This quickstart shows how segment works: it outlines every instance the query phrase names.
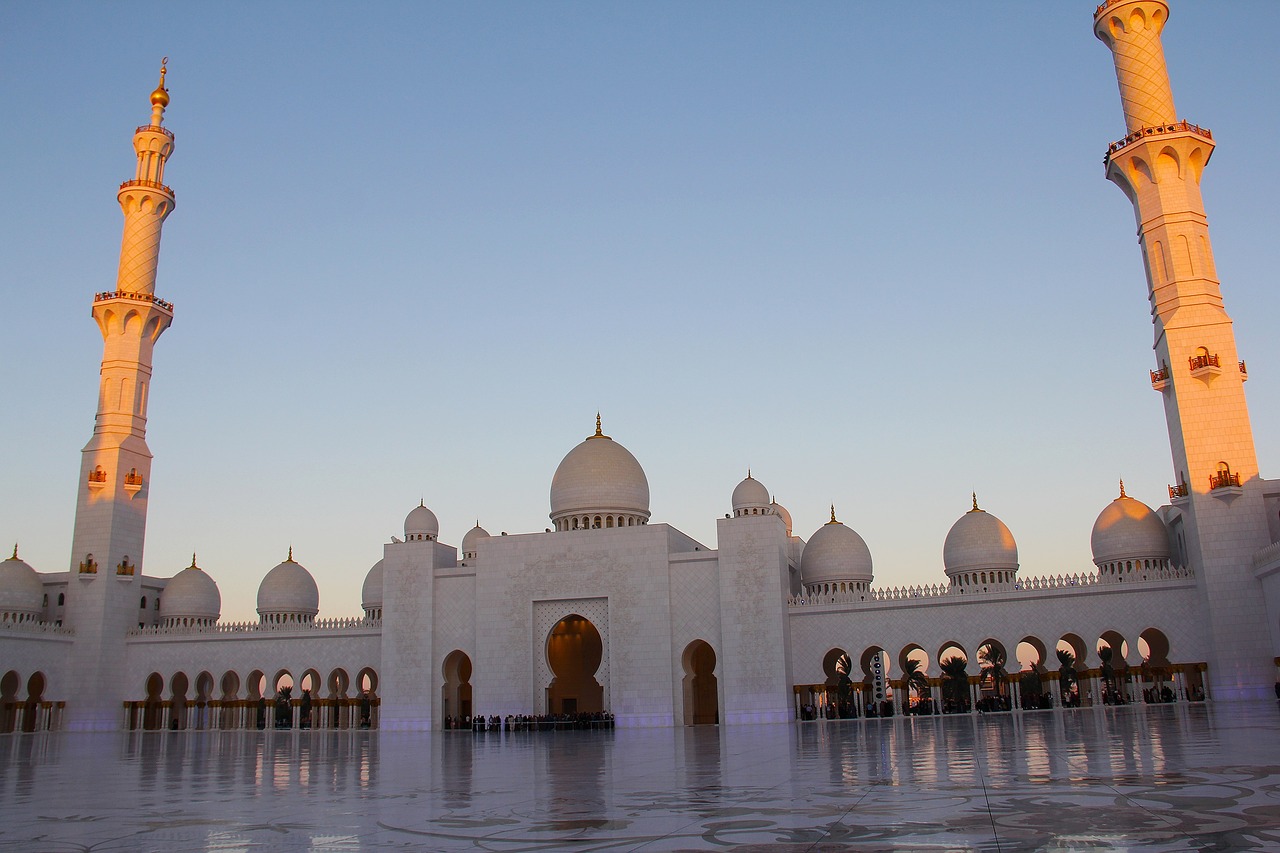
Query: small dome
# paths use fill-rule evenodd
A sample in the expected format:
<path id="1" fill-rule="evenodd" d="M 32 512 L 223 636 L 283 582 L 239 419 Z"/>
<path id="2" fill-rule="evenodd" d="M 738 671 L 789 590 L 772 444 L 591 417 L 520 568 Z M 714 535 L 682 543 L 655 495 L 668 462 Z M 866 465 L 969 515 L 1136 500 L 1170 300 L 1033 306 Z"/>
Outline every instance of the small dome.
<path id="1" fill-rule="evenodd" d="M 866 543 L 858 533 L 836 520 L 833 508 L 831 520 L 816 531 L 805 546 L 801 558 L 801 583 L 806 586 L 820 583 L 841 582 L 871 583 L 873 579 L 872 556 Z"/>
<path id="2" fill-rule="evenodd" d="M 792 518 L 788 510 L 783 506 L 779 504 L 775 501 L 771 502 L 770 507 L 777 515 L 781 517 L 784 523 L 786 534 L 790 538 L 793 534 L 793 525 Z"/>
<path id="3" fill-rule="evenodd" d="M 439 529 L 439 524 L 437 516 L 421 502 L 419 506 L 414 508 L 406 517 L 404 524 L 404 529 L 406 540 L 414 540 L 421 539 L 434 540 L 438 537 Z"/>
<path id="4" fill-rule="evenodd" d="M 383 605 L 383 580 L 384 560 L 379 559 L 370 569 L 366 575 L 362 589 L 362 608 L 367 612 L 373 610 L 380 610 Z"/>
<path id="5" fill-rule="evenodd" d="M 165 85 L 165 79 L 167 72 L 167 56 L 162 64 L 159 84 L 155 90 L 151 93 L 150 101 L 153 106 L 158 106 L 164 108 L 168 106 L 170 102 L 169 94 Z"/>
<path id="6" fill-rule="evenodd" d="M 1091 535 L 1091 546 L 1094 562 L 1099 565 L 1119 560 L 1138 559 L 1169 559 L 1171 555 L 1167 529 L 1158 515 L 1146 504 L 1125 495 L 1121 483 L 1121 494 L 1103 509 L 1094 524 Z"/>
<path id="7" fill-rule="evenodd" d="M 217 585 L 210 576 L 196 565 L 194 554 L 192 564 L 172 577 L 166 585 L 160 599 L 160 614 L 162 620 L 189 619 L 212 622 L 216 622 L 220 616 L 221 597 Z"/>
<path id="8" fill-rule="evenodd" d="M 995 516 L 978 508 L 975 496 L 973 507 L 953 525 L 945 539 L 943 556 L 946 573 L 949 577 L 960 572 L 979 570 L 1018 570 L 1018 556 L 1016 543 L 1012 534 L 1005 524 Z"/>
<path id="9" fill-rule="evenodd" d="M 43 611 L 43 585 L 37 572 L 28 564 L 18 558 L 17 549 L 15 545 L 12 557 L 0 563 L 0 614 L 2 619 L 9 614 L 20 617 L 38 618 Z"/>
<path id="10" fill-rule="evenodd" d="M 286 561 L 273 568 L 263 579 L 259 587 L 257 598 L 257 612 L 266 621 L 311 621 L 318 612 L 318 588 L 311 574 L 300 564 L 293 561 L 291 549 Z"/>
<path id="11" fill-rule="evenodd" d="M 770 495 L 765 486 L 753 478 L 749 470 L 747 477 L 736 486 L 732 494 L 732 508 L 735 515 L 740 514 L 743 510 L 760 509 L 767 509 L 770 504 Z"/>
<path id="12" fill-rule="evenodd" d="M 461 547 L 464 556 L 476 553 L 477 548 L 477 543 L 483 539 L 489 538 L 490 534 L 483 528 L 478 523 L 463 536 Z"/>
<path id="13" fill-rule="evenodd" d="M 564 458 L 554 474 L 550 490 L 551 518 L 554 522 L 566 516 L 603 514 L 630 515 L 646 520 L 649 516 L 649 487 L 644 471 L 633 455 L 624 447 L 601 432 L 598 417 L 596 433 L 572 449 Z"/>

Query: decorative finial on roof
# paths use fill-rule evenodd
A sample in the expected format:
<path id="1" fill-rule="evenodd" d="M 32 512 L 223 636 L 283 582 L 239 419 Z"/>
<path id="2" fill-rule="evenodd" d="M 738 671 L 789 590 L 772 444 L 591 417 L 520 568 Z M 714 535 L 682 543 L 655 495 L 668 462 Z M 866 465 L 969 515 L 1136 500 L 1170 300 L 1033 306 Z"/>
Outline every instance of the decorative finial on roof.
<path id="1" fill-rule="evenodd" d="M 608 439 L 610 437 L 603 433 L 601 416 L 600 412 L 597 412 L 596 421 L 596 428 L 594 434 L 587 439 L 598 438 L 604 438 Z"/>
<path id="2" fill-rule="evenodd" d="M 18 544 L 16 543 L 14 544 L 13 553 L 11 559 L 18 560 Z"/>
<path id="3" fill-rule="evenodd" d="M 752 479 L 752 474 L 751 469 L 749 466 L 747 475 L 747 479 Z"/>
<path id="4" fill-rule="evenodd" d="M 840 523 L 837 521 L 836 514 L 834 508 L 834 504 L 832 504 L 830 508 L 830 520 L 827 524 L 835 524 Z"/>
<path id="5" fill-rule="evenodd" d="M 150 97 L 153 107 L 159 108 L 160 115 L 169 104 L 169 95 L 165 83 L 165 79 L 167 72 L 167 61 L 168 57 L 163 57 L 158 87 L 154 90 Z"/>
<path id="6" fill-rule="evenodd" d="M 288 555 L 286 562 L 290 563 L 294 562 L 292 552 L 292 547 L 290 544 L 289 548 Z"/>
<path id="7" fill-rule="evenodd" d="M 1127 497 L 1125 490 L 1123 479 L 1121 478 L 1119 481 L 1120 492 L 1119 497 L 1123 498 Z"/>
<path id="8" fill-rule="evenodd" d="M 971 493 L 972 497 L 972 507 L 971 512 L 978 511 L 982 511 L 979 507 L 976 497 L 976 491 Z"/>
<path id="9" fill-rule="evenodd" d="M 420 497 L 420 507 L 426 508 L 425 507 L 425 499 L 424 497 Z"/>
<path id="10" fill-rule="evenodd" d="M 191 564 L 188 568 L 199 570 L 199 566 L 197 565 L 197 561 L 196 552 L 193 551 Z"/>

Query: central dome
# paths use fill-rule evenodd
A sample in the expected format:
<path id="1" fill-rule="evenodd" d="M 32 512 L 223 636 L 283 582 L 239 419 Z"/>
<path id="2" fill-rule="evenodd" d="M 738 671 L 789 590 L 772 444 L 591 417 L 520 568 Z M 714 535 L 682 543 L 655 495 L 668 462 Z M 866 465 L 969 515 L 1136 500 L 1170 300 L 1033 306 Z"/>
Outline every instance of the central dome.
<path id="1" fill-rule="evenodd" d="M 638 461 L 627 449 L 602 433 L 598 415 L 596 432 L 570 451 L 557 468 L 550 489 L 551 517 L 558 530 L 637 525 L 645 523 L 649 517 L 649 488 L 646 476 Z"/>

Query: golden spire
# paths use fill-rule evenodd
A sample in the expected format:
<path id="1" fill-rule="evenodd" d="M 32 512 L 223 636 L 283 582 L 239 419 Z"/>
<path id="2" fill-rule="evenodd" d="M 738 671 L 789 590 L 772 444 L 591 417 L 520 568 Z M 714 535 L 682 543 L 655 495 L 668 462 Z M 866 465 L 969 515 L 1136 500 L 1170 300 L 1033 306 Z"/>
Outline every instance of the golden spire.
<path id="1" fill-rule="evenodd" d="M 1121 478 L 1119 482 L 1120 492 L 1119 497 L 1123 498 L 1127 497 L 1125 490 L 1123 479 Z"/>
<path id="2" fill-rule="evenodd" d="M 609 438 L 609 436 L 603 434 L 601 416 L 600 412 L 597 412 L 596 421 L 596 427 L 594 435 L 588 437 L 589 439 L 594 438 Z"/>
<path id="3" fill-rule="evenodd" d="M 13 549 L 13 553 L 11 559 L 18 560 L 18 545 L 16 542 Z"/>
<path id="4" fill-rule="evenodd" d="M 752 479 L 752 474 L 751 469 L 749 466 L 747 475 L 747 479 Z"/>
<path id="5" fill-rule="evenodd" d="M 971 512 L 979 512 L 983 511 L 979 508 L 976 496 L 976 490 L 972 494 L 972 507 Z"/>
<path id="6" fill-rule="evenodd" d="M 162 110 L 170 104 L 169 94 L 165 85 L 165 79 L 167 72 L 167 61 L 168 57 L 163 57 L 158 87 L 153 91 L 150 97 L 151 104 L 155 107 L 160 107 Z"/>
<path id="7" fill-rule="evenodd" d="M 290 544 L 289 548 L 288 555 L 286 562 L 293 563 L 292 547 Z"/>
<path id="8" fill-rule="evenodd" d="M 837 520 L 836 515 L 833 503 L 830 508 L 830 520 L 827 524 L 835 524 L 839 523 Z"/>

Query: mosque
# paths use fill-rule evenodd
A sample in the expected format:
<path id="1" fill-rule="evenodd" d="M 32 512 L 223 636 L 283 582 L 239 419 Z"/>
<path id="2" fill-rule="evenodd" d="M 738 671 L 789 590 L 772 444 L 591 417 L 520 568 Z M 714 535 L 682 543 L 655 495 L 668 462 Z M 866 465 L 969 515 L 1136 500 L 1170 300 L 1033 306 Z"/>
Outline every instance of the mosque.
<path id="1" fill-rule="evenodd" d="M 0 719 L 1 731 L 255 728 L 264 707 L 291 726 L 427 729 L 474 715 L 610 715 L 619 727 L 778 722 L 819 715 L 958 712 L 1116 702 L 1225 700 L 1270 695 L 1280 654 L 1280 482 L 1260 478 L 1243 388 L 1246 376 L 1217 280 L 1199 182 L 1216 144 L 1209 130 L 1177 119 L 1160 39 L 1169 11 L 1164 0 L 1107 0 L 1094 13 L 1094 32 L 1113 54 L 1126 123 L 1125 136 L 1105 149 L 1105 174 L 1134 205 L 1156 336 L 1151 382 L 1166 410 L 1174 473 L 1168 504 L 1155 510 L 1119 491 L 1098 516 L 1090 538 L 1096 572 L 1033 578 L 1021 573 L 1014 534 L 975 499 L 945 537 L 945 583 L 911 588 L 877 587 L 868 545 L 835 515 L 806 539 L 795 534 L 788 511 L 750 474 L 707 511 L 718 518 L 714 548 L 652 518 L 648 482 L 641 464 L 601 423 L 564 456 L 550 485 L 550 528 L 541 532 L 493 536 L 476 525 L 457 546 L 440 542 L 437 518 L 426 505 L 415 506 L 364 581 L 361 617 L 319 621 L 317 583 L 291 554 L 260 581 L 256 623 L 222 623 L 218 585 L 196 562 L 172 577 L 147 576 L 142 561 L 152 458 L 144 435 L 154 346 L 173 320 L 173 306 L 154 292 L 161 232 L 175 199 L 163 176 L 175 139 L 163 122 L 169 99 L 162 67 L 149 121 L 134 133 L 137 174 L 118 189 L 124 228 L 116 287 L 93 297 L 92 313 L 105 342 L 94 431 L 82 454 L 71 564 L 65 572 L 36 572 L 17 553 L 0 563 Z"/>

